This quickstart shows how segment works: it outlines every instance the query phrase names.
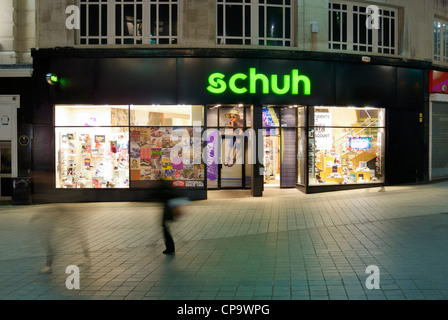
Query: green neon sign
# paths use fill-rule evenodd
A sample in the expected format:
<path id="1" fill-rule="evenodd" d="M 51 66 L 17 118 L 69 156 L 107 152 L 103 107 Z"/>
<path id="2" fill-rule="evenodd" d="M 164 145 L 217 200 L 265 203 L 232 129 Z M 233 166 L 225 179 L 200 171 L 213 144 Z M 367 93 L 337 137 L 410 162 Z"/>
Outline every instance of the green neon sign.
<path id="1" fill-rule="evenodd" d="M 231 76 L 227 81 L 226 76 L 222 73 L 217 72 L 210 75 L 208 79 L 208 85 L 207 89 L 210 93 L 217 94 L 221 94 L 228 90 L 236 94 L 243 94 L 248 93 L 253 94 L 257 94 L 257 84 L 261 82 L 262 94 L 270 94 L 272 92 L 278 95 L 284 95 L 289 93 L 293 95 L 298 95 L 301 87 L 302 89 L 303 95 L 311 95 L 311 80 L 306 76 L 300 74 L 298 69 L 291 70 L 291 74 L 284 75 L 282 83 L 283 87 L 279 87 L 279 75 L 274 74 L 269 77 L 261 73 L 257 73 L 256 68 L 249 68 L 249 75 L 242 73 L 237 73 Z"/>

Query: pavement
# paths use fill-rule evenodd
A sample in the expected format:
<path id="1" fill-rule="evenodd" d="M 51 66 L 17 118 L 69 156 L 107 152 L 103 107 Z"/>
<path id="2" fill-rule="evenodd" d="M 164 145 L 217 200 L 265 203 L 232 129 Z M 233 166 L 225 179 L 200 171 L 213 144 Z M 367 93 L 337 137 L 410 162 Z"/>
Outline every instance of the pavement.
<path id="1" fill-rule="evenodd" d="M 448 181 L 429 184 L 355 190 L 306 195 L 297 190 L 266 189 L 262 198 L 253 198 L 248 191 L 211 191 L 208 200 L 191 202 L 184 210 L 184 214 L 170 225 L 176 245 L 176 255 L 163 255 L 164 244 L 161 226 L 161 209 L 158 203 L 83 203 L 59 205 L 54 204 L 23 206 L 4 205 L 0 207 L 0 300 L 258 300 L 447 300 L 448 293 Z M 51 273 L 41 273 L 50 246 L 54 256 Z"/>

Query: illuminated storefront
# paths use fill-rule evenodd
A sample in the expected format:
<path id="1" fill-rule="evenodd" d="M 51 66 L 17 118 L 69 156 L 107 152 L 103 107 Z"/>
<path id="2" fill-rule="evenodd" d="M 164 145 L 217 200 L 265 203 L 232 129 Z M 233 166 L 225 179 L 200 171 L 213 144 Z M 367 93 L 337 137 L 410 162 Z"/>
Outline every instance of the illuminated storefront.
<path id="1" fill-rule="evenodd" d="M 64 57 L 49 50 L 33 51 L 35 65 L 33 79 L 37 88 L 35 98 L 34 148 L 54 156 L 33 157 L 34 170 L 50 176 L 51 186 L 36 178 L 35 189 L 39 201 L 140 201 L 148 199 L 151 188 L 158 179 L 170 180 L 180 193 L 195 199 L 207 199 L 207 191 L 225 189 L 249 189 L 253 196 L 261 196 L 266 188 L 298 188 L 308 193 L 412 182 L 419 178 L 413 173 L 424 171 L 417 153 L 409 153 L 404 160 L 402 150 L 410 150 L 420 143 L 418 136 L 421 129 L 409 130 L 416 111 L 424 108 L 424 71 L 389 65 L 368 65 L 351 61 L 307 60 L 257 57 L 257 53 L 235 52 L 232 58 L 196 57 L 190 53 L 169 54 L 162 50 L 156 56 L 137 51 L 133 58 L 124 57 L 121 51 L 74 51 Z M 44 77 L 51 72 L 56 75 L 60 83 L 49 86 Z"/>

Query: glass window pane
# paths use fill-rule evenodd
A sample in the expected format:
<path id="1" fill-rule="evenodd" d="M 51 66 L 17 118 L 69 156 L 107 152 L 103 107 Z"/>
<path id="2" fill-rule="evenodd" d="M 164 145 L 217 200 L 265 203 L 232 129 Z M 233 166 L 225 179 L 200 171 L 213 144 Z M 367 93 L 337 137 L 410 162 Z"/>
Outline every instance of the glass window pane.
<path id="1" fill-rule="evenodd" d="M 169 34 L 169 16 L 170 18 L 169 12 L 170 10 L 169 5 L 159 5 L 159 35 L 162 36 L 168 36 Z"/>
<path id="2" fill-rule="evenodd" d="M 219 131 L 216 129 L 207 129 L 207 143 L 206 148 L 207 160 L 207 188 L 214 189 L 218 188 L 218 175 L 219 153 L 219 141 L 218 143 L 219 135 Z"/>
<path id="3" fill-rule="evenodd" d="M 87 36 L 87 5 L 81 5 L 81 12 L 80 31 L 80 36 L 83 37 Z"/>
<path id="4" fill-rule="evenodd" d="M 242 175 L 244 152 L 244 137 L 238 136 L 236 132 L 233 138 L 227 131 L 225 137 L 222 141 L 222 160 L 223 164 L 221 170 L 221 188 L 241 188 L 243 185 L 243 173 Z"/>
<path id="5" fill-rule="evenodd" d="M 1 169 L 0 173 L 5 174 L 10 174 L 12 169 L 11 162 L 11 142 L 2 141 L 1 143 L 0 141 L 0 149 L 1 165 Z"/>
<path id="6" fill-rule="evenodd" d="M 263 127 L 279 127 L 280 125 L 280 113 L 278 108 L 270 107 L 265 107 L 264 106 L 262 115 L 263 121 Z"/>
<path id="7" fill-rule="evenodd" d="M 55 129 L 56 163 L 56 188 L 129 188 L 129 159 L 128 154 L 129 132 L 128 127 L 115 128 L 107 127 L 66 127 Z"/>
<path id="8" fill-rule="evenodd" d="M 297 109 L 298 117 L 298 122 L 297 122 L 299 127 L 305 127 L 306 125 L 306 107 L 301 107 L 300 105 Z"/>
<path id="9" fill-rule="evenodd" d="M 284 127 L 296 127 L 297 122 L 295 121 L 297 120 L 296 113 L 296 108 L 295 108 L 292 106 L 288 107 L 285 107 L 281 109 L 281 126 Z"/>
<path id="10" fill-rule="evenodd" d="M 55 105 L 55 126 L 83 126 L 87 127 L 92 126 L 127 126 L 129 123 L 129 115 L 128 106 L 124 106 L 90 105 Z"/>
<path id="11" fill-rule="evenodd" d="M 223 28 L 224 14 L 223 7 L 222 5 L 218 5 L 218 9 L 217 18 L 218 19 L 217 24 L 217 35 L 219 36 L 223 36 Z"/>
<path id="12" fill-rule="evenodd" d="M 156 181 L 162 179 L 173 181 L 173 185 L 179 187 L 204 187 L 205 168 L 202 162 L 202 147 L 200 137 L 196 139 L 192 128 L 166 127 L 131 127 L 130 154 L 131 181 Z"/>
<path id="13" fill-rule="evenodd" d="M 101 16 L 101 35 L 103 36 L 107 36 L 107 25 L 108 27 L 107 20 L 107 7 L 106 5 L 102 5 L 101 7 L 102 11 Z"/>
<path id="14" fill-rule="evenodd" d="M 99 6 L 97 5 L 89 5 L 89 36 L 99 36 L 99 10 Z"/>
<path id="15" fill-rule="evenodd" d="M 177 36 L 178 34 L 177 30 L 178 22 L 178 9 L 177 4 L 175 4 L 171 6 L 172 17 L 171 22 L 171 36 Z"/>
<path id="16" fill-rule="evenodd" d="M 245 118 L 246 124 L 244 124 L 248 127 L 251 127 L 252 125 L 251 113 L 251 109 L 250 107 L 246 107 L 245 110 Z"/>
<path id="17" fill-rule="evenodd" d="M 337 42 L 341 41 L 341 16 L 339 12 L 333 12 L 332 21 L 332 40 Z"/>
<path id="18" fill-rule="evenodd" d="M 123 27 L 122 18 L 122 6 L 120 5 L 116 5 L 115 10 L 115 36 L 121 36 L 123 35 L 122 31 Z"/>
<path id="19" fill-rule="evenodd" d="M 137 106 L 131 105 L 131 126 L 193 126 L 194 122 L 198 122 L 203 123 L 203 110 L 202 106 L 182 105 L 157 105 Z"/>
<path id="20" fill-rule="evenodd" d="M 267 10 L 267 21 L 266 30 L 267 34 L 266 36 L 270 38 L 283 38 L 284 29 L 283 28 L 283 8 L 273 7 L 268 7 Z"/>
<path id="21" fill-rule="evenodd" d="M 208 107 L 207 110 L 207 126 L 210 127 L 217 127 L 218 125 L 218 108 L 216 107 Z"/>
<path id="22" fill-rule="evenodd" d="M 231 36 L 242 37 L 243 35 L 243 6 L 237 5 L 226 5 L 225 14 L 226 14 L 225 18 L 226 28 L 226 36 Z"/>
<path id="23" fill-rule="evenodd" d="M 315 124 L 310 128 L 309 139 L 309 163 L 310 185 L 323 184 L 347 184 L 384 182 L 384 128 L 377 127 L 379 123 L 384 124 L 383 118 L 384 109 L 362 108 L 333 108 L 315 107 L 315 111 L 309 117 Z M 350 126 L 336 126 L 341 124 L 349 124 Z M 369 118 L 373 115 L 377 118 Z"/>
<path id="24" fill-rule="evenodd" d="M 303 185 L 307 184 L 306 183 L 307 161 L 306 152 L 307 132 L 305 128 L 299 128 L 298 131 L 298 148 L 297 152 L 298 162 L 298 178 L 297 183 Z"/>
<path id="25" fill-rule="evenodd" d="M 368 107 L 364 108 L 350 107 L 315 107 L 315 114 L 314 121 L 316 126 L 336 126 L 359 127 L 368 127 L 372 126 L 376 127 L 380 127 L 384 126 L 384 109 L 372 108 Z"/>

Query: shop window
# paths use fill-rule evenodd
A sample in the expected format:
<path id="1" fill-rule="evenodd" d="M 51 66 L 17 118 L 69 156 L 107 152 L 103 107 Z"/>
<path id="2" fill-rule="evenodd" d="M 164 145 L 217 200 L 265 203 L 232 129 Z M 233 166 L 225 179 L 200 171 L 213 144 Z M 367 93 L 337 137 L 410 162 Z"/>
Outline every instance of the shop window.
<path id="1" fill-rule="evenodd" d="M 174 186 L 179 187 L 204 187 L 205 171 L 205 167 L 202 161 L 201 128 L 195 134 L 194 128 L 162 127 L 131 127 L 130 151 L 131 181 L 156 181 L 162 179 L 172 181 Z"/>
<path id="2" fill-rule="evenodd" d="M 202 126 L 203 120 L 203 106 L 181 105 L 159 105 L 137 106 L 131 105 L 130 110 L 130 122 L 131 126 L 192 126 L 196 123 Z"/>
<path id="3" fill-rule="evenodd" d="M 129 112 L 127 106 L 94 106 L 72 105 L 56 105 L 55 113 L 56 177 L 56 188 L 129 188 L 129 162 L 128 153 L 129 131 L 128 127 L 129 121 Z"/>
<path id="4" fill-rule="evenodd" d="M 385 140 L 384 119 L 384 109 L 366 108 L 323 107 L 310 108 L 309 117 L 309 185 L 332 184 L 379 183 L 384 181 L 384 144 Z"/>
<path id="5" fill-rule="evenodd" d="M 270 46 L 292 46 L 292 12 L 290 0 L 262 0 L 258 1 L 244 0 L 217 0 L 217 44 L 257 45 Z"/>
<path id="6" fill-rule="evenodd" d="M 128 106 L 113 106 L 103 105 L 105 106 L 97 105 L 93 106 L 79 105 L 58 105 L 55 109 L 55 126 L 59 127 L 64 126 L 95 127 L 106 126 L 129 126 L 129 115 Z"/>
<path id="7" fill-rule="evenodd" d="M 203 107 L 187 105 L 165 106 L 152 105 L 146 106 L 98 106 L 56 105 L 55 110 L 56 169 L 56 188 L 137 188 L 149 186 L 143 182 L 162 180 L 172 180 L 175 187 L 204 187 L 205 169 L 202 159 L 202 149 L 201 136 L 203 120 Z"/>
<path id="8" fill-rule="evenodd" d="M 130 106 L 131 119 L 130 136 L 130 174 L 132 186 L 146 186 L 145 182 L 156 181 L 162 179 L 172 181 L 175 187 L 204 187 L 205 173 L 205 167 L 202 161 L 202 141 L 203 107 L 191 105 L 154 105 L 142 106 Z"/>
<path id="9" fill-rule="evenodd" d="M 129 137 L 127 128 L 115 127 L 65 127 L 63 128 L 57 128 L 55 133 L 57 157 L 56 168 L 56 188 L 129 188 L 129 172 L 128 145 Z"/>

